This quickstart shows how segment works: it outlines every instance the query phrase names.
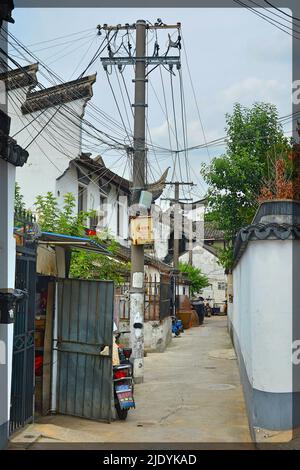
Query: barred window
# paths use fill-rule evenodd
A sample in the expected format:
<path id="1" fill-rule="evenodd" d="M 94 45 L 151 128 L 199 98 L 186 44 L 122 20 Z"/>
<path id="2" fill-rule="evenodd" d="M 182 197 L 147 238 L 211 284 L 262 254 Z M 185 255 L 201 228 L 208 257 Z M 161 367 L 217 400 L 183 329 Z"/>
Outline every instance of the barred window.
<path id="1" fill-rule="evenodd" d="M 218 290 L 226 290 L 227 284 L 224 282 L 218 282 Z"/>

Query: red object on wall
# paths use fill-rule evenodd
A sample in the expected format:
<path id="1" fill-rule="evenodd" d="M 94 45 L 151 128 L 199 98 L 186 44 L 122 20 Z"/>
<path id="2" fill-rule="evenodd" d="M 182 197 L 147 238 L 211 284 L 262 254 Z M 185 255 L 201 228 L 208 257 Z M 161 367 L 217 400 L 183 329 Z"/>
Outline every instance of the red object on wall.
<path id="1" fill-rule="evenodd" d="M 91 236 L 96 236 L 97 234 L 96 230 L 89 229 L 85 229 L 86 235 Z"/>
<path id="2" fill-rule="evenodd" d="M 39 376 L 42 375 L 43 358 L 42 356 L 38 356 L 36 357 L 35 358 L 35 375 Z"/>

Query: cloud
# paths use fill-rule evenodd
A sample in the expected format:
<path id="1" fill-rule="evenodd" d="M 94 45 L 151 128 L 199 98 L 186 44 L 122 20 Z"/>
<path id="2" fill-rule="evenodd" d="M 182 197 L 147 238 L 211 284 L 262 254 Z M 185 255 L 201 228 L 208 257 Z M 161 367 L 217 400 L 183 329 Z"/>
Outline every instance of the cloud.
<path id="1" fill-rule="evenodd" d="M 291 95 L 290 90 L 287 86 L 275 79 L 266 79 L 254 77 L 248 77 L 220 91 L 218 98 L 223 106 L 229 107 L 228 105 L 232 106 L 234 102 L 239 102 L 245 105 L 251 105 L 253 102 L 266 101 L 276 104 L 281 103 Z"/>

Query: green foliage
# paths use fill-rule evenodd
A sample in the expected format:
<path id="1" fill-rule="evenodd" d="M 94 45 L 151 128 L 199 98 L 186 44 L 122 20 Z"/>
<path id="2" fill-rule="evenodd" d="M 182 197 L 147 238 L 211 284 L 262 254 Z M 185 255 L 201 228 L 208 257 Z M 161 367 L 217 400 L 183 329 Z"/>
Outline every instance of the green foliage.
<path id="1" fill-rule="evenodd" d="M 127 276 L 130 270 L 130 264 L 118 262 L 106 255 L 96 254 L 84 251 L 74 251 L 71 258 L 70 277 L 74 278 L 87 279 L 112 280 L 117 284 L 121 284 Z"/>
<path id="2" fill-rule="evenodd" d="M 48 192 L 46 196 L 38 196 L 35 203 L 38 216 L 38 222 L 42 231 L 46 231 L 73 236 L 84 236 L 87 219 L 95 215 L 95 211 L 76 213 L 75 196 L 71 193 L 67 193 L 64 198 L 64 203 L 61 209 L 58 207 L 58 203 L 53 193 Z M 108 256 L 81 250 L 72 251 L 70 267 L 70 277 L 85 279 L 113 280 L 117 283 L 122 282 L 130 269 L 128 264 L 119 262 Z M 107 241 L 110 237 L 108 230 L 104 230 L 102 234 L 93 238 L 98 242 L 104 239 Z M 117 243 L 111 239 L 108 248 L 112 255 L 116 252 Z"/>
<path id="3" fill-rule="evenodd" d="M 192 295 L 199 292 L 204 288 L 209 286 L 209 281 L 207 277 L 202 273 L 200 269 L 195 267 L 190 264 L 186 263 L 180 263 L 179 265 L 179 269 L 181 273 L 183 273 L 187 274 L 189 279 L 191 282 L 191 287 L 190 285 L 191 293 Z"/>
<path id="4" fill-rule="evenodd" d="M 81 236 L 84 234 L 84 230 L 88 217 L 92 217 L 95 213 L 93 211 L 87 212 L 82 211 L 77 213 L 75 209 L 76 205 L 75 200 L 75 196 L 71 193 L 67 193 L 64 197 L 64 203 L 62 209 L 59 208 L 57 200 L 51 191 L 44 196 L 37 196 L 35 204 L 38 217 L 38 221 L 42 231 L 47 231 L 70 235 L 73 236 Z"/>
<path id="5" fill-rule="evenodd" d="M 24 201 L 23 196 L 21 193 L 21 190 L 19 185 L 16 181 L 15 186 L 15 198 L 14 207 L 15 213 L 20 213 L 24 211 L 25 211 L 25 205 Z"/>
<path id="6" fill-rule="evenodd" d="M 227 244 L 225 251 L 220 253 L 220 261 L 225 268 L 229 269 L 233 259 L 232 254 L 233 241 L 237 233 L 242 227 L 251 223 L 258 206 L 258 197 L 261 190 L 274 168 L 274 161 L 279 154 L 286 153 L 290 147 L 288 140 L 284 136 L 282 128 L 278 121 L 278 114 L 275 106 L 267 103 L 256 103 L 250 108 L 243 107 L 239 104 L 235 104 L 233 114 L 226 114 L 227 132 L 227 150 L 225 154 L 213 159 L 211 163 L 201 167 L 201 173 L 209 187 L 207 196 L 208 202 L 208 210 L 207 219 L 216 223 L 217 228 L 223 230 Z"/>
<path id="7" fill-rule="evenodd" d="M 218 252 L 218 260 L 220 265 L 223 266 L 226 271 L 230 271 L 233 265 L 234 260 L 233 253 L 232 245 L 228 245 L 223 249 L 219 249 Z"/>

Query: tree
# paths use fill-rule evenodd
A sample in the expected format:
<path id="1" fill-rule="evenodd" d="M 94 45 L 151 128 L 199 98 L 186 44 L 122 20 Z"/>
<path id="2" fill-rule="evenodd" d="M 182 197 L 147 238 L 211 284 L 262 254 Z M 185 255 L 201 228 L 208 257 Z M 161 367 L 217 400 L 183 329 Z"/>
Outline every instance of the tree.
<path id="1" fill-rule="evenodd" d="M 15 195 L 14 210 L 16 214 L 21 213 L 25 211 L 25 205 L 23 196 L 21 192 L 21 189 L 18 183 L 16 181 L 15 186 Z"/>
<path id="2" fill-rule="evenodd" d="M 81 236 L 85 235 L 85 227 L 87 219 L 95 215 L 95 211 L 75 213 L 75 196 L 71 193 L 67 193 L 64 198 L 63 208 L 59 208 L 57 200 L 52 192 L 48 192 L 46 196 L 38 196 L 35 203 L 38 216 L 38 222 L 42 231 L 46 231 L 73 236 Z M 119 262 L 113 259 L 116 249 L 116 242 L 111 239 L 108 231 L 104 230 L 105 239 L 109 241 L 108 246 L 111 256 L 103 255 L 81 250 L 72 251 L 70 270 L 70 276 L 74 278 L 112 280 L 120 284 L 126 277 L 130 269 L 129 263 Z M 99 236 L 93 237 L 97 242 L 101 241 L 101 233 Z"/>
<path id="3" fill-rule="evenodd" d="M 215 223 L 217 228 L 223 230 L 226 242 L 226 249 L 220 252 L 220 262 L 227 269 L 231 269 L 233 258 L 232 254 L 234 239 L 237 233 L 242 227 L 251 223 L 258 206 L 258 198 L 262 188 L 265 184 L 274 168 L 274 161 L 280 156 L 287 153 L 290 149 L 290 144 L 284 136 L 282 128 L 278 120 L 278 114 L 275 106 L 267 103 L 256 103 L 250 108 L 243 107 L 239 104 L 235 104 L 232 115 L 226 114 L 227 149 L 225 154 L 213 159 L 209 165 L 202 164 L 201 173 L 209 187 L 207 197 L 208 202 L 209 218 Z"/>
<path id="4" fill-rule="evenodd" d="M 179 263 L 179 269 L 181 273 L 183 273 L 187 274 L 189 279 L 191 282 L 191 287 L 190 285 L 192 295 L 199 292 L 204 288 L 209 286 L 209 281 L 207 277 L 201 271 L 201 269 L 197 268 L 190 264 L 186 263 Z"/>
<path id="5" fill-rule="evenodd" d="M 88 217 L 92 217 L 94 215 L 94 211 L 87 212 L 81 211 L 78 214 L 75 210 L 76 203 L 75 202 L 75 196 L 71 193 L 66 193 L 64 197 L 64 203 L 62 209 L 59 208 L 57 200 L 51 191 L 44 196 L 37 196 L 35 204 L 38 217 L 38 221 L 41 228 L 44 231 L 56 232 L 73 236 L 80 236 L 84 234 L 84 230 Z"/>

